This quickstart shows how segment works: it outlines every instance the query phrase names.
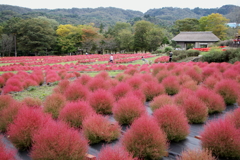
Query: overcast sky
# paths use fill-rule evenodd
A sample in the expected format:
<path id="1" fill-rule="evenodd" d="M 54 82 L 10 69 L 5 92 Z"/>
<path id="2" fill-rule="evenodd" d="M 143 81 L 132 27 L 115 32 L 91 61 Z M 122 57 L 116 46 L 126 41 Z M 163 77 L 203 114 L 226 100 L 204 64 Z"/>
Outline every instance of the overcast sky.
<path id="1" fill-rule="evenodd" d="M 59 1 L 53 0 L 0 0 L 0 4 L 5 4 L 23 7 L 34 9 L 45 8 L 49 9 L 66 8 L 64 9 L 71 8 L 88 8 L 109 7 L 113 7 L 138 11 L 145 13 L 147 10 L 156 8 L 169 7 L 188 8 L 192 9 L 196 7 L 203 8 L 218 8 L 224 5 L 230 5 L 228 4 L 240 6 L 240 0 L 57 0 Z"/>

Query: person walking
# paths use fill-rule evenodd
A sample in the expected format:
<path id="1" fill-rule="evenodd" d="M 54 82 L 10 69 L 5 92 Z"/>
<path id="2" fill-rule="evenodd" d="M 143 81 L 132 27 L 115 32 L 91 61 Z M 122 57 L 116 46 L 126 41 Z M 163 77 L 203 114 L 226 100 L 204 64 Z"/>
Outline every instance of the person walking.
<path id="1" fill-rule="evenodd" d="M 113 56 L 112 53 L 109 59 L 109 62 L 113 63 Z"/>
<path id="2" fill-rule="evenodd" d="M 172 60 L 172 57 L 173 53 L 174 52 L 170 51 L 169 56 L 169 62 L 173 61 Z"/>

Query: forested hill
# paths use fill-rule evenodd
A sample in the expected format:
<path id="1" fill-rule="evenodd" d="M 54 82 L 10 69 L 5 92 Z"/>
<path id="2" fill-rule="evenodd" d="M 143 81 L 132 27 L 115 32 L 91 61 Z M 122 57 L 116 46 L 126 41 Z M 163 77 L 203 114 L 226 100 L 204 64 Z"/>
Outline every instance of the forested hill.
<path id="1" fill-rule="evenodd" d="M 226 5 L 219 8 L 204 9 L 198 8 L 193 9 L 185 8 L 183 9 L 181 8 L 165 7 L 157 9 L 150 9 L 145 13 L 139 12 L 141 11 L 126 10 L 118 8 L 109 7 L 105 8 L 101 7 L 93 9 L 94 8 L 83 8 L 61 9 L 56 9 L 52 10 L 48 9 L 31 9 L 22 7 L 7 5 L 0 5 L 0 23 L 1 23 L 13 17 L 30 18 L 41 16 L 44 16 L 48 18 L 54 19 L 61 24 L 83 24 L 94 23 L 96 26 L 105 25 L 103 26 L 114 25 L 117 21 L 135 23 L 133 22 L 142 19 L 151 21 L 152 23 L 166 25 L 171 25 L 175 21 L 179 19 L 190 18 L 199 18 L 203 16 L 206 16 L 212 13 L 219 13 L 228 18 L 231 22 L 235 22 L 237 17 L 239 18 L 240 12 L 240 7 L 232 5 Z"/>

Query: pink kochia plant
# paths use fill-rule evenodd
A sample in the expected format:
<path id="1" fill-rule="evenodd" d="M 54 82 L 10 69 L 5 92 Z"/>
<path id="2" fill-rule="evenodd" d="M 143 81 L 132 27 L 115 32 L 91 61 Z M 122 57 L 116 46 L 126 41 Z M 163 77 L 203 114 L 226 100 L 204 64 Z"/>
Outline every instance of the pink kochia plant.
<path id="1" fill-rule="evenodd" d="M 37 107 L 35 108 L 41 107 L 42 103 L 42 102 L 39 98 L 29 97 L 25 97 L 22 101 L 23 103 L 29 107 Z"/>
<path id="2" fill-rule="evenodd" d="M 212 157 L 212 152 L 210 150 L 206 149 L 190 149 L 186 150 L 182 152 L 180 157 L 177 157 L 177 160 L 217 160 L 213 155 Z"/>
<path id="3" fill-rule="evenodd" d="M 89 92 L 87 88 L 88 87 L 86 87 L 79 83 L 75 82 L 74 82 L 70 84 L 67 88 L 64 94 L 66 96 L 67 100 L 71 101 L 86 100 L 88 96 Z"/>
<path id="4" fill-rule="evenodd" d="M 89 98 L 89 103 L 96 112 L 100 114 L 111 114 L 112 112 L 113 105 L 115 100 L 114 96 L 111 94 L 112 93 L 106 90 L 100 89 L 92 93 L 90 93 Z"/>
<path id="5" fill-rule="evenodd" d="M 71 102 L 67 103 L 65 107 L 61 110 L 59 115 L 59 119 L 65 122 L 71 126 L 77 128 L 82 127 L 82 121 L 87 117 L 95 113 L 91 107 L 87 102 L 82 101 L 78 101 L 76 102 Z"/>
<path id="6" fill-rule="evenodd" d="M 156 97 L 154 97 L 153 101 L 151 101 L 149 105 L 150 105 L 151 109 L 154 111 L 159 108 L 163 107 L 165 105 L 170 105 L 174 104 L 173 98 L 170 96 L 166 94 L 161 94 L 163 95 L 160 95 Z"/>
<path id="7" fill-rule="evenodd" d="M 60 160 L 70 160 L 68 159 L 77 160 L 85 160 L 85 154 L 87 153 L 88 149 L 88 144 L 86 139 L 81 135 L 79 135 L 79 132 L 73 129 L 69 128 L 66 124 L 58 122 L 58 123 L 54 121 L 51 121 L 45 125 L 45 127 L 36 132 L 33 137 L 33 144 L 32 149 L 30 153 L 30 157 L 35 160 L 51 159 Z"/>
<path id="8" fill-rule="evenodd" d="M 131 154 L 127 152 L 124 148 L 124 147 L 118 145 L 113 147 L 107 146 L 100 150 L 100 152 L 97 159 L 100 160 L 134 160 Z"/>
<path id="9" fill-rule="evenodd" d="M 32 143 L 32 138 L 35 133 L 38 132 L 39 129 L 43 127 L 48 120 L 50 120 L 49 116 L 44 115 L 44 114 L 41 109 L 30 108 L 26 107 L 22 107 L 18 112 L 18 113 L 12 124 L 10 124 L 8 129 L 7 134 L 8 135 L 10 140 L 16 147 L 17 148 L 21 150 L 29 149 L 31 147 Z"/>
<path id="10" fill-rule="evenodd" d="M 165 78 L 162 80 L 162 83 L 165 89 L 165 92 L 170 95 L 172 95 L 177 94 L 180 88 L 180 87 L 177 76 L 169 76 Z"/>
<path id="11" fill-rule="evenodd" d="M 66 102 L 66 98 L 61 94 L 57 93 L 53 93 L 52 95 L 47 96 L 44 102 L 44 104 L 43 111 L 47 113 L 50 113 L 51 114 L 53 118 L 57 118 L 61 109 L 65 106 Z"/>
<path id="12" fill-rule="evenodd" d="M 232 158 L 239 159 L 240 157 L 240 139 L 239 130 L 234 127 L 234 126 L 229 120 L 225 119 L 217 119 L 206 124 L 205 128 L 204 126 L 204 130 L 200 135 L 201 137 L 202 147 L 211 150 L 213 154 L 217 155 L 216 156 Z"/>
<path id="13" fill-rule="evenodd" d="M 0 132 L 5 132 L 7 131 L 7 127 L 12 123 L 18 113 L 19 109 L 22 107 L 22 103 L 21 103 L 17 101 L 13 101 L 13 103 L 12 101 L 10 105 L 5 108 L 0 111 Z"/>
<path id="14" fill-rule="evenodd" d="M 238 97 L 239 91 L 239 85 L 236 81 L 228 79 L 223 79 L 225 80 L 222 80 L 216 84 L 214 90 L 218 93 L 223 97 L 226 104 L 229 105 L 230 105 L 236 102 Z"/>
<path id="15" fill-rule="evenodd" d="M 181 107 L 185 112 L 188 119 L 189 123 L 202 123 L 206 121 L 208 116 L 208 109 L 206 105 L 197 97 L 193 95 L 186 97 L 185 98 L 183 101 L 183 105 L 182 103 Z"/>
<path id="16" fill-rule="evenodd" d="M 120 98 L 125 96 L 128 92 L 132 90 L 131 86 L 129 84 L 125 82 L 120 82 L 119 84 L 112 89 L 112 92 L 115 97 L 116 100 L 119 100 Z"/>
<path id="17" fill-rule="evenodd" d="M 162 107 L 156 110 L 155 110 L 154 114 L 153 114 L 159 125 L 162 130 L 166 133 L 168 140 L 173 141 L 179 141 L 185 139 L 190 132 L 190 127 L 189 129 L 188 121 L 183 111 L 178 108 L 180 107 L 173 105 L 166 105 Z"/>
<path id="18" fill-rule="evenodd" d="M 121 124 L 130 124 L 137 118 L 138 118 L 146 112 L 145 106 L 143 104 L 140 99 L 133 95 L 129 95 L 129 96 L 124 97 L 120 99 L 120 100 L 115 103 L 113 110 L 113 114 L 115 119 Z"/>
<path id="19" fill-rule="evenodd" d="M 0 154 L 1 160 L 15 160 L 16 158 L 17 152 L 16 150 L 7 148 L 2 141 L 3 140 L 3 136 L 1 134 L 0 139 Z"/>
<path id="20" fill-rule="evenodd" d="M 226 109 L 225 102 L 224 104 L 224 99 L 218 94 L 212 90 L 203 87 L 199 89 L 196 92 L 196 96 L 200 98 L 206 105 L 208 108 L 208 113 L 221 112 Z"/>
<path id="21" fill-rule="evenodd" d="M 146 97 L 146 100 L 149 101 L 150 101 L 155 97 L 161 94 L 164 94 L 165 92 L 164 86 L 155 81 L 149 81 L 151 82 L 146 82 L 142 85 L 142 89 Z"/>
<path id="22" fill-rule="evenodd" d="M 121 140 L 122 145 L 125 147 L 128 152 L 132 153 L 134 157 L 137 157 L 141 159 L 158 159 L 164 156 L 167 149 L 168 148 L 166 136 L 162 130 L 160 128 L 157 123 L 152 117 L 145 115 L 144 115 L 133 122 L 129 130 L 126 131 Z"/>
<path id="23" fill-rule="evenodd" d="M 232 122 L 237 129 L 240 129 L 240 108 L 235 109 L 233 112 L 231 112 L 226 115 L 226 119 L 230 120 L 230 122 Z"/>
<path id="24" fill-rule="evenodd" d="M 101 141 L 104 141 L 109 142 L 116 139 L 120 136 L 120 127 L 118 123 L 112 123 L 106 118 L 101 115 L 95 114 L 93 115 L 88 117 L 83 120 L 82 124 L 83 128 L 83 132 L 86 138 L 93 144 L 93 143 L 97 143 Z"/>

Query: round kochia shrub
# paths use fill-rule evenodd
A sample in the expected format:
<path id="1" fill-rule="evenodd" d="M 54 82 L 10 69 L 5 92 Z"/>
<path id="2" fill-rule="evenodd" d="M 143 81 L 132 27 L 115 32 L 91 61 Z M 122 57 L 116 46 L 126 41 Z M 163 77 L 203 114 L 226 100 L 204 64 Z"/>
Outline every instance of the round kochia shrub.
<path id="1" fill-rule="evenodd" d="M 120 100 L 115 103 L 113 110 L 113 115 L 116 120 L 121 124 L 131 124 L 135 119 L 140 117 L 140 116 L 146 112 L 145 106 L 143 104 L 140 99 L 133 95 L 129 95 L 129 96 L 124 97 L 120 99 Z"/>
<path id="2" fill-rule="evenodd" d="M 88 117 L 83 120 L 82 124 L 83 132 L 86 138 L 93 144 L 93 143 L 97 143 L 101 141 L 104 141 L 109 142 L 116 139 L 120 136 L 120 131 L 121 129 L 118 123 L 112 123 L 106 118 L 100 115 L 96 114 L 93 115 Z"/>
<path id="3" fill-rule="evenodd" d="M 54 122 L 55 121 L 50 121 L 47 125 L 36 133 L 33 137 L 33 144 L 32 149 L 30 155 L 31 158 L 35 160 L 51 159 L 68 160 L 85 160 L 85 154 L 87 153 L 88 149 L 88 145 L 87 141 L 83 136 L 79 135 L 78 131 L 72 129 L 67 126 L 66 124 Z"/>
<path id="4" fill-rule="evenodd" d="M 53 118 L 57 118 L 61 109 L 65 106 L 66 102 L 66 98 L 61 94 L 57 93 L 53 93 L 52 95 L 47 96 L 44 102 L 44 106 L 43 108 L 44 112 L 49 113 L 51 114 Z"/>
<path id="5" fill-rule="evenodd" d="M 145 94 L 147 102 L 148 101 L 150 101 L 155 97 L 161 94 L 164 94 L 165 92 L 164 86 L 155 81 L 151 81 L 149 82 L 145 82 L 142 86 L 143 93 Z"/>
<path id="6" fill-rule="evenodd" d="M 72 127 L 79 128 L 77 127 L 82 127 L 82 122 L 86 117 L 91 115 L 95 113 L 89 104 L 83 101 L 78 101 L 76 102 L 71 102 L 67 103 L 65 107 L 61 110 L 59 115 L 59 119 L 65 122 L 71 126 Z"/>
<path id="7" fill-rule="evenodd" d="M 86 100 L 88 96 L 89 91 L 88 90 L 86 87 L 79 83 L 75 82 L 74 82 L 70 84 L 69 85 L 66 90 L 64 94 L 65 94 L 67 100 L 72 101 L 82 100 Z"/>
<path id="8" fill-rule="evenodd" d="M 216 84 L 214 90 L 215 88 L 215 91 L 221 95 L 224 99 L 225 103 L 228 105 L 230 105 L 236 102 L 238 97 L 239 91 L 239 85 L 236 81 L 228 79 L 223 79 L 225 80 L 222 80 Z"/>
<path id="9" fill-rule="evenodd" d="M 196 96 L 200 98 L 206 105 L 208 108 L 208 113 L 221 112 L 226 109 L 225 102 L 224 104 L 224 99 L 218 94 L 212 90 L 203 87 L 199 89 L 196 92 Z"/>
<path id="10" fill-rule="evenodd" d="M 240 129 L 240 108 L 235 109 L 233 112 L 231 112 L 226 115 L 226 119 L 230 120 L 234 125 L 237 129 Z"/>
<path id="11" fill-rule="evenodd" d="M 174 102 L 172 98 L 173 97 L 168 96 L 170 95 L 163 94 L 161 95 L 160 95 L 156 97 L 154 97 L 153 101 L 151 101 L 149 105 L 150 105 L 151 109 L 154 111 L 159 108 L 160 108 L 165 105 L 170 105 L 174 104 Z"/>
<path id="12" fill-rule="evenodd" d="M 180 88 L 180 87 L 177 76 L 169 76 L 167 77 L 162 80 L 162 83 L 165 88 L 165 92 L 170 95 L 172 95 L 177 94 Z"/>
<path id="13" fill-rule="evenodd" d="M 9 95 L 0 95 L 0 111 L 3 109 L 9 107 L 7 106 L 11 106 L 9 105 L 14 101 L 16 101 Z"/>
<path id="14" fill-rule="evenodd" d="M 125 96 L 128 92 L 132 90 L 132 88 L 128 83 L 124 82 L 121 82 L 117 84 L 112 90 L 113 95 L 114 95 L 116 100 L 119 100 L 120 98 Z"/>
<path id="15" fill-rule="evenodd" d="M 14 119 L 13 123 L 10 124 L 8 128 L 7 135 L 9 135 L 9 138 L 10 140 L 16 147 L 17 148 L 21 150 L 29 149 L 31 147 L 32 143 L 32 138 L 35 133 L 39 131 L 38 130 L 44 126 L 46 122 L 50 120 L 49 116 L 44 115 L 44 114 L 41 109 L 30 108 L 26 107 L 22 107 L 18 112 L 15 119 Z"/>
<path id="16" fill-rule="evenodd" d="M 0 139 L 0 156 L 1 160 L 15 160 L 16 158 L 17 151 L 16 150 L 7 148 L 2 141 L 3 140 L 3 136 L 1 134 Z"/>
<path id="17" fill-rule="evenodd" d="M 156 110 L 155 110 L 154 114 L 153 114 L 161 129 L 166 133 L 168 140 L 173 141 L 179 141 L 185 139 L 190 132 L 190 127 L 189 129 L 188 121 L 185 115 L 182 110 L 180 110 L 178 106 L 170 105 L 166 105 L 162 107 Z"/>
<path id="18" fill-rule="evenodd" d="M 240 137 L 239 130 L 235 128 L 233 124 L 228 120 L 224 119 L 217 119 L 206 124 L 205 128 L 204 126 L 204 131 L 199 135 L 203 138 L 201 138 L 202 147 L 211 150 L 214 155 L 221 157 L 235 158 L 238 159 L 240 158 Z"/>
<path id="19" fill-rule="evenodd" d="M 5 108 L 0 111 L 0 132 L 5 132 L 7 131 L 7 127 L 12 123 L 17 114 L 19 110 L 22 106 L 22 103 L 18 102 L 12 102 L 9 106 Z"/>
<path id="20" fill-rule="evenodd" d="M 122 146 L 118 146 L 118 145 L 113 147 L 107 146 L 100 150 L 100 152 L 98 156 L 97 160 L 134 160 L 131 154 L 126 151 Z"/>
<path id="21" fill-rule="evenodd" d="M 177 157 L 177 160 L 217 160 L 213 155 L 212 157 L 212 152 L 210 150 L 206 149 L 190 149 L 186 150 L 181 153 L 181 157 Z"/>
<path id="22" fill-rule="evenodd" d="M 96 112 L 100 114 L 110 114 L 112 113 L 112 109 L 115 99 L 113 95 L 111 94 L 112 93 L 106 90 L 100 89 L 92 93 L 90 93 L 89 98 L 89 103 Z"/>
<path id="23" fill-rule="evenodd" d="M 188 119 L 189 123 L 202 123 L 206 121 L 208 116 L 208 109 L 206 105 L 197 97 L 195 95 L 187 96 L 189 97 L 185 97 L 184 101 L 183 99 L 183 104 L 180 106 L 185 112 Z"/>
<path id="24" fill-rule="evenodd" d="M 25 97 L 22 101 L 23 103 L 29 107 L 37 107 L 35 108 L 41 107 L 42 103 L 42 101 L 38 98 L 29 97 Z"/>
<path id="25" fill-rule="evenodd" d="M 123 136 L 121 140 L 122 145 L 125 147 L 128 152 L 132 153 L 134 157 L 137 157 L 141 159 L 159 159 L 164 156 L 167 149 L 167 141 L 166 136 L 162 130 L 160 128 L 157 123 L 152 117 L 145 115 L 144 115 L 133 122 L 130 128 L 126 132 Z"/>

